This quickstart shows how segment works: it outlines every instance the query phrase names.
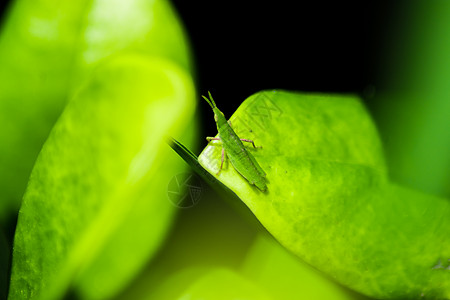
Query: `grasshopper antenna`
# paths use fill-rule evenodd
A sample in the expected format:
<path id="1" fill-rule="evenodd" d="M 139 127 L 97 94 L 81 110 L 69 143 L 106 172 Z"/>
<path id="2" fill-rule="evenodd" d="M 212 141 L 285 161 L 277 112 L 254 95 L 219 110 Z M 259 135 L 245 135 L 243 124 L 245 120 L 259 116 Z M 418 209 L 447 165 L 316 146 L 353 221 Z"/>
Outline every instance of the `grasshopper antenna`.
<path id="1" fill-rule="evenodd" d="M 214 109 L 216 106 L 215 102 L 214 101 L 210 92 L 208 90 L 208 92 L 210 99 L 209 99 L 205 96 L 202 95 L 202 96 L 208 103 L 211 107 L 212 108 Z"/>
<path id="2" fill-rule="evenodd" d="M 214 107 L 217 107 L 210 92 L 211 91 L 208 91 L 209 97 Z"/>

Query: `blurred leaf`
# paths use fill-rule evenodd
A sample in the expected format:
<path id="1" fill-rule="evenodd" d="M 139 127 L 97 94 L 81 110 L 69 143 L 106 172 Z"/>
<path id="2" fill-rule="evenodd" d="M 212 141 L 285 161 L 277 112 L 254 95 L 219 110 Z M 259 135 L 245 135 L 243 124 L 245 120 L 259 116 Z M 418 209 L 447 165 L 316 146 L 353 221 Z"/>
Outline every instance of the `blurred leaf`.
<path id="1" fill-rule="evenodd" d="M 81 29 L 78 47 L 74 60 L 74 69 L 72 81 L 72 87 L 78 88 L 79 81 L 83 82 L 96 64 L 111 56 L 124 53 L 137 53 L 166 58 L 188 71 L 192 71 L 193 66 L 189 47 L 184 30 L 169 1 L 165 0 L 91 0 L 84 14 L 84 25 Z"/>
<path id="2" fill-rule="evenodd" d="M 222 268 L 200 269 L 193 268 L 180 271 L 167 280 L 153 296 L 147 299 L 170 300 L 230 300 L 234 299 L 245 300 L 267 300 L 271 299 L 263 289 L 244 277 L 229 269 Z"/>
<path id="3" fill-rule="evenodd" d="M 149 258 L 158 246 L 170 223 L 174 208 L 166 198 L 167 180 L 183 170 L 184 163 L 173 159 L 173 152 L 165 143 L 165 136 L 169 134 L 175 136 L 186 130 L 194 109 L 194 88 L 189 76 L 170 62 L 158 59 L 149 59 L 144 56 L 134 55 L 118 57 L 107 62 L 98 69 L 88 83 L 68 105 L 53 129 L 38 158 L 32 173 L 20 212 L 14 245 L 12 274 L 9 299 L 59 299 L 72 284 L 84 299 L 97 299 L 108 298 L 122 288 Z"/>
<path id="4" fill-rule="evenodd" d="M 448 200 L 420 194 L 388 183 L 379 139 L 375 128 L 359 99 L 349 96 L 292 93 L 283 91 L 264 91 L 249 97 L 238 109 L 230 120 L 240 137 L 252 139 L 264 148 L 252 150 L 256 159 L 267 174 L 268 191 L 263 193 L 251 185 L 228 164 L 217 178 L 235 192 L 273 236 L 284 246 L 305 261 L 342 284 L 362 293 L 377 298 L 417 298 L 423 294 L 428 298 L 450 297 L 450 273 L 446 270 L 432 268 L 440 261 L 450 260 L 450 217 L 450 204 Z M 216 174 L 220 161 L 220 147 L 213 141 L 199 156 L 200 163 L 212 174 Z"/>
<path id="5" fill-rule="evenodd" d="M 290 253 L 272 238 L 261 235 L 257 238 L 242 267 L 242 273 L 257 283 L 271 293 L 272 297 L 279 300 L 304 299 L 338 300 L 350 299 L 357 300 L 370 299 L 355 293 L 339 285 L 325 276 Z"/>
<path id="6" fill-rule="evenodd" d="M 158 254 L 135 281 L 116 299 L 130 300 L 139 299 L 161 299 L 154 294 L 161 292 L 168 296 L 182 291 L 197 278 L 212 268 L 218 267 L 222 268 L 237 269 L 241 266 L 248 250 L 252 245 L 254 237 L 258 233 L 253 226 L 249 226 L 245 218 L 233 207 L 229 206 L 227 201 L 202 184 L 201 198 L 196 205 L 179 211 L 173 230 Z M 195 270 L 199 271 L 187 271 L 186 276 L 180 275 L 183 279 L 178 280 L 176 274 L 185 274 L 184 270 Z M 169 288 L 168 284 L 172 279 L 178 283 Z"/>
<path id="7" fill-rule="evenodd" d="M 31 1 L 24 0 L 14 2 L 3 27 L 0 37 L 0 113 L 0 145 L 8 145 L 8 147 L 0 147 L 0 222 L 8 222 L 17 213 L 32 167 L 40 149 L 49 131 L 65 104 L 72 62 L 79 36 L 79 31 L 84 21 L 81 17 L 88 1 L 62 2 L 58 5 L 53 5 L 52 1 Z"/>
<path id="8" fill-rule="evenodd" d="M 163 161 L 155 167 L 154 178 L 149 183 L 142 195 L 136 200 L 130 211 L 100 252 L 87 270 L 80 275 L 76 284 L 76 289 L 81 299 L 110 299 L 132 281 L 141 270 L 145 267 L 145 263 L 156 254 L 165 238 L 168 230 L 172 225 L 172 220 L 175 213 L 175 206 L 168 200 L 168 185 L 175 176 L 186 170 L 185 166 L 177 160 L 176 155 L 167 148 L 162 148 L 158 157 Z M 183 138 L 193 144 L 193 128 L 192 124 L 181 134 Z M 180 185 L 180 192 L 184 192 L 184 187 Z"/>
<path id="9" fill-rule="evenodd" d="M 228 300 L 232 299 L 253 300 L 267 300 L 271 299 L 263 289 L 247 279 L 228 269 L 217 269 L 208 273 L 193 284 L 179 297 L 176 299 L 181 300 L 189 299 L 192 300 Z"/>
<path id="10" fill-rule="evenodd" d="M 440 196 L 450 197 L 450 129 L 450 89 L 449 85 L 450 71 L 450 2 L 442 0 L 436 1 L 419 1 L 410 3 L 407 10 L 402 10 L 401 15 L 407 19 L 403 22 L 396 22 L 398 28 L 392 28 L 391 40 L 396 42 L 387 45 L 390 53 L 384 67 L 384 87 L 376 98 L 373 109 L 385 146 L 391 174 L 393 180 L 417 189 Z"/>
<path id="11" fill-rule="evenodd" d="M 8 147 L 0 147 L 0 223 L 15 219 L 33 164 L 51 128 L 60 114 L 66 102 L 87 78 L 97 64 L 106 59 L 119 53 L 130 52 L 153 55 L 171 60 L 186 69 L 190 69 L 190 56 L 183 30 L 169 3 L 164 0 L 116 0 L 112 1 L 96 0 L 59 1 L 51 0 L 18 0 L 13 2 L 5 20 L 0 37 L 0 129 L 0 145 L 8 145 Z"/>
<path id="12" fill-rule="evenodd" d="M 178 299 L 183 292 L 201 277 L 203 276 L 213 268 L 210 267 L 193 267 L 189 268 L 183 269 L 175 273 L 160 279 L 158 283 L 154 285 L 155 281 L 151 281 L 152 285 L 148 282 L 139 289 L 139 293 L 134 293 L 134 297 L 130 292 L 124 297 L 119 299 L 127 299 L 125 300 L 134 299 L 147 299 L 170 300 Z"/>

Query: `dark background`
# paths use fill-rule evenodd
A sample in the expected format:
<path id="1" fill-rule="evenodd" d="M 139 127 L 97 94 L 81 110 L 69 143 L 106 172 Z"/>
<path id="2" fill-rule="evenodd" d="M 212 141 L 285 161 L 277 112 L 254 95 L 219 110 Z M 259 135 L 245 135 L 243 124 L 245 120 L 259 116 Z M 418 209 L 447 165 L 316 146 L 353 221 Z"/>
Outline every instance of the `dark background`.
<path id="1" fill-rule="evenodd" d="M 290 1 L 282 0 L 266 2 L 240 1 L 219 1 L 173 0 L 172 2 L 184 24 L 194 53 L 198 94 L 206 94 L 209 89 L 222 110 L 228 118 L 245 98 L 260 90 L 277 88 L 290 90 L 347 93 L 359 93 L 370 107 L 374 98 L 370 97 L 380 84 L 384 65 L 383 58 L 389 48 L 392 31 L 401 22 L 407 22 L 407 3 L 403 1 L 361 1 L 357 3 L 345 4 L 334 2 Z M 212 119 L 205 120 L 208 135 L 215 134 Z M 213 116 L 205 113 L 206 105 L 201 105 L 201 114 L 204 118 Z M 0 2 L 0 8 L 3 12 L 8 2 Z"/>
<path id="2" fill-rule="evenodd" d="M 224 2 L 172 0 L 184 24 L 192 44 L 197 72 L 198 93 L 205 94 L 211 91 L 220 109 L 229 117 L 244 99 L 259 90 L 276 88 L 292 90 L 338 93 L 359 93 L 369 106 L 373 105 L 373 93 L 382 81 L 384 56 L 389 52 L 393 29 L 401 22 L 405 22 L 407 11 L 399 0 L 394 4 L 387 1 L 362 1 L 358 4 L 344 5 L 336 2 L 286 1 L 271 1 L 266 4 L 249 1 L 230 1 Z M 200 105 L 207 135 L 215 135 L 215 128 L 212 117 L 205 103 Z"/>
<path id="3" fill-rule="evenodd" d="M 295 1 L 271 1 L 269 5 L 260 3 L 252 5 L 229 1 L 224 6 L 222 2 L 173 0 L 173 2 L 188 32 L 195 55 L 200 92 L 210 89 L 221 98 L 247 97 L 251 93 L 262 89 L 281 88 L 308 91 L 341 92 L 361 92 L 370 84 L 374 84 L 377 79 L 378 66 L 389 29 L 395 25 L 398 7 L 379 1 L 367 1 L 363 3 L 344 6 L 340 3 L 325 3 L 313 4 L 309 1 L 304 3 Z"/>

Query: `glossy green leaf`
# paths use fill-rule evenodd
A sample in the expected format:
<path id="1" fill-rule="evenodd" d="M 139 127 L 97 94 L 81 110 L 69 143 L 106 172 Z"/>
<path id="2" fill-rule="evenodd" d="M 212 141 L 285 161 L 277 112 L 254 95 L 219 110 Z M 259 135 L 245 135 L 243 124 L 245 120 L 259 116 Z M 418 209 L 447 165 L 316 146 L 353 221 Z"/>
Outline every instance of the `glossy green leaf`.
<path id="1" fill-rule="evenodd" d="M 61 1 L 51 0 L 18 0 L 13 2 L 4 22 L 0 37 L 0 145 L 8 145 L 0 147 L 0 222 L 7 222 L 16 215 L 34 162 L 45 140 L 67 101 L 99 63 L 111 56 L 126 52 L 138 53 L 167 58 L 186 69 L 191 69 L 187 43 L 179 21 L 169 3 L 164 0 L 116 0 L 112 1 L 94 0 Z"/>
<path id="2" fill-rule="evenodd" d="M 184 162 L 175 159 L 173 151 L 165 144 L 166 135 L 178 136 L 182 131 L 191 136 L 193 128 L 188 127 L 195 104 L 194 88 L 190 78 L 184 71 L 168 61 L 137 55 L 118 57 L 108 61 L 98 69 L 89 81 L 68 105 L 53 129 L 38 158 L 31 176 L 20 212 L 14 244 L 13 265 L 9 299 L 59 299 L 71 285 L 86 299 L 100 299 L 109 298 L 124 286 L 155 251 L 169 226 L 175 207 L 168 201 L 166 191 L 169 179 L 185 169 Z"/>
<path id="3" fill-rule="evenodd" d="M 357 97 L 345 96 L 293 93 L 284 91 L 264 91 L 249 97 L 238 109 L 230 119 L 240 137 L 252 139 L 264 148 L 252 152 L 267 174 L 268 191 L 264 194 L 252 186 L 228 164 L 217 178 L 235 192 L 268 230 L 279 242 L 306 262 L 342 284 L 364 294 L 377 298 L 418 298 L 423 295 L 429 298 L 441 298 L 450 297 L 450 270 L 446 269 L 450 255 L 450 204 L 448 200 L 420 194 L 389 183 L 386 174 L 380 141 L 373 123 Z M 214 142 L 209 144 L 198 158 L 200 162 L 211 174 L 216 174 L 220 161 L 220 143 Z M 215 99 L 219 107 L 221 100 Z"/>

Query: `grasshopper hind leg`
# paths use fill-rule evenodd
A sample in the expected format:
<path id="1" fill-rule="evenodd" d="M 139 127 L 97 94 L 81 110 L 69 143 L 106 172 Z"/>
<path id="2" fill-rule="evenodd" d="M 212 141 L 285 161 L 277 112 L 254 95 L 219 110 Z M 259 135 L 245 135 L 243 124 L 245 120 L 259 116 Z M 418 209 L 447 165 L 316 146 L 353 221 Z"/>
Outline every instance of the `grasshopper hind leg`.
<path id="1" fill-rule="evenodd" d="M 262 148 L 262 146 L 256 146 L 253 140 L 247 139 L 239 139 L 242 141 L 247 142 L 252 144 L 254 148 Z"/>
<path id="2" fill-rule="evenodd" d="M 220 175 L 219 174 L 221 171 L 223 167 L 224 160 L 225 154 L 225 150 L 222 146 L 221 160 L 221 164 L 219 170 L 216 174 L 216 175 Z"/>
<path id="3" fill-rule="evenodd" d="M 224 160 L 225 154 L 225 150 L 222 146 L 221 161 L 221 163 L 219 171 L 215 174 L 218 175 L 221 171 L 223 167 Z M 222 140 L 218 137 L 206 137 L 206 140 L 209 142 L 213 140 L 217 140 L 221 141 Z"/>

